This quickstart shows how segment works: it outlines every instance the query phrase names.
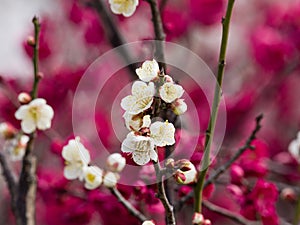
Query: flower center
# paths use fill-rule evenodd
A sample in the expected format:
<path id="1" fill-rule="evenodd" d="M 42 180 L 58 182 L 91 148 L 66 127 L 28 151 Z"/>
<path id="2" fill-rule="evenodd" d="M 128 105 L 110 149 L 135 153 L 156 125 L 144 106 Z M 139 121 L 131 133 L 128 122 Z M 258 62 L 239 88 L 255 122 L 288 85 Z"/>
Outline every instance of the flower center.
<path id="1" fill-rule="evenodd" d="M 88 173 L 87 176 L 87 180 L 90 182 L 94 182 L 96 177 L 94 174 Z"/>

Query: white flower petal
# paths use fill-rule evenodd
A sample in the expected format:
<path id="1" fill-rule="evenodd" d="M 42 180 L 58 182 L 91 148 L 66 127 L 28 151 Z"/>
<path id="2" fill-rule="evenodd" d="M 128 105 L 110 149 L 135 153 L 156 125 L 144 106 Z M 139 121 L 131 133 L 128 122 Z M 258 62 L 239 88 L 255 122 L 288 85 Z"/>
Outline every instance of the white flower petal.
<path id="1" fill-rule="evenodd" d="M 171 123 L 158 121 L 152 124 L 151 123 L 150 130 L 151 138 L 152 138 L 155 145 L 162 147 L 167 145 L 171 145 L 175 144 L 175 137 L 174 139 L 175 132 L 175 128 L 173 124 Z"/>
<path id="2" fill-rule="evenodd" d="M 133 159 L 133 160 L 136 164 L 140 165 L 144 165 L 148 163 L 150 161 L 150 157 L 149 153 L 145 152 L 141 152 L 135 151 L 132 153 Z"/>
<path id="3" fill-rule="evenodd" d="M 66 179 L 71 180 L 79 178 L 82 173 L 82 169 L 76 166 L 77 165 L 69 164 L 71 165 L 66 165 L 64 169 L 64 176 Z"/>
<path id="4" fill-rule="evenodd" d="M 34 118 L 29 117 L 27 118 L 23 120 L 22 119 L 21 126 L 21 127 L 24 132 L 25 133 L 29 134 L 35 131 L 36 129 L 36 125 L 34 120 L 32 119 Z"/>
<path id="5" fill-rule="evenodd" d="M 103 172 L 99 167 L 95 166 L 87 166 L 89 167 L 85 167 L 83 171 L 84 172 L 84 176 L 85 184 L 84 183 L 85 188 L 89 189 L 90 190 L 98 188 L 101 185 L 102 181 Z"/>
<path id="6" fill-rule="evenodd" d="M 16 119 L 21 120 L 26 117 L 27 117 L 28 111 L 28 105 L 22 105 L 15 113 L 15 115 Z"/>
<path id="7" fill-rule="evenodd" d="M 150 127 L 151 123 L 151 120 L 150 115 L 145 115 L 143 118 L 143 123 L 142 127 Z"/>
<path id="8" fill-rule="evenodd" d="M 144 62 L 140 68 L 136 69 L 136 73 L 142 81 L 148 82 L 152 80 L 156 77 L 158 76 L 159 70 L 159 66 L 157 62 L 154 59 L 151 61 L 148 60 Z"/>
<path id="9" fill-rule="evenodd" d="M 115 187 L 119 178 L 119 176 L 115 173 L 111 172 L 107 172 L 104 176 L 103 181 L 104 186 L 108 188 L 112 188 Z"/>
<path id="10" fill-rule="evenodd" d="M 151 150 L 150 153 L 150 158 L 156 162 L 158 159 L 158 155 L 155 150 Z"/>
<path id="11" fill-rule="evenodd" d="M 168 82 L 167 81 L 159 90 L 159 92 L 161 97 L 165 102 L 170 103 L 174 101 L 182 96 L 184 92 L 183 88 L 179 85 Z"/>
<path id="12" fill-rule="evenodd" d="M 133 132 L 130 132 L 127 136 L 125 140 L 122 143 L 121 147 L 121 151 L 125 153 L 132 153 L 135 149 L 135 145 L 134 141 L 135 139 L 134 135 L 135 136 Z"/>

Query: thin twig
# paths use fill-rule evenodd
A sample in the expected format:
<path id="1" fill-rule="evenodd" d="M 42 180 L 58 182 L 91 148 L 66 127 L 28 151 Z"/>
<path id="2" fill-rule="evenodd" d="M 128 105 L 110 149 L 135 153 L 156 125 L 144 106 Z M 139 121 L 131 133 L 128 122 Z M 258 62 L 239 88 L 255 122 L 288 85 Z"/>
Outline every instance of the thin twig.
<path id="1" fill-rule="evenodd" d="M 176 223 L 175 221 L 174 208 L 170 203 L 166 195 L 165 189 L 163 181 L 163 177 L 159 163 L 160 162 L 153 162 L 156 174 L 156 179 L 158 191 L 157 192 L 157 196 L 160 200 L 165 208 L 166 218 L 167 225 L 175 225 Z"/>
<path id="2" fill-rule="evenodd" d="M 239 224 L 244 225 L 257 225 L 260 223 L 253 221 L 251 221 L 246 219 L 242 216 L 236 213 L 234 213 L 226 209 L 216 205 L 208 201 L 205 200 L 202 202 L 203 206 L 204 206 L 211 211 L 217 213 L 234 221 Z"/>
<path id="3" fill-rule="evenodd" d="M 212 176 L 211 176 L 205 181 L 203 186 L 204 188 L 215 181 L 222 174 L 242 155 L 247 149 L 251 149 L 254 147 L 252 146 L 251 145 L 252 141 L 256 139 L 257 134 L 261 128 L 261 121 L 263 117 L 262 113 L 261 115 L 257 116 L 255 120 L 256 122 L 255 128 L 253 130 L 243 146 L 237 150 L 237 151 L 232 157 L 229 161 L 228 161 L 222 166 L 218 168 Z M 180 210 L 183 206 L 189 199 L 193 197 L 193 191 L 192 191 L 183 197 L 177 202 L 176 207 L 175 206 L 176 211 Z"/>
<path id="4" fill-rule="evenodd" d="M 111 193 L 120 201 L 123 205 L 131 214 L 142 222 L 146 220 L 147 220 L 146 216 L 144 215 L 139 211 L 128 201 L 127 201 L 119 191 L 118 189 L 114 187 L 115 188 L 110 188 Z"/>
<path id="5" fill-rule="evenodd" d="M 161 69 L 166 72 L 166 68 L 164 52 L 164 45 L 163 43 L 165 40 L 166 35 L 165 35 L 164 31 L 161 17 L 159 9 L 157 0 L 146 0 L 150 5 L 152 16 L 152 20 L 154 28 L 155 36 L 155 40 L 159 40 L 155 42 L 155 58 L 159 63 Z"/>
<path id="6" fill-rule="evenodd" d="M 228 3 L 225 17 L 222 20 L 222 38 L 220 50 L 219 60 L 219 64 L 217 78 L 217 82 L 215 86 L 215 90 L 212 108 L 212 112 L 210 118 L 209 123 L 206 134 L 205 143 L 205 149 L 203 161 L 202 165 L 201 170 L 198 177 L 198 181 L 194 189 L 195 199 L 195 206 L 194 208 L 195 212 L 201 212 L 202 193 L 203 191 L 205 178 L 207 173 L 210 161 L 210 153 L 211 145 L 213 140 L 214 132 L 218 114 L 220 100 L 221 100 L 222 91 L 221 90 L 222 86 L 225 67 L 225 60 L 228 40 L 229 32 L 229 28 L 233 7 L 235 0 L 229 0 Z"/>
<path id="7" fill-rule="evenodd" d="M 95 0 L 90 4 L 89 5 L 93 7 L 94 7 L 100 17 L 101 21 L 102 25 L 103 23 L 105 34 L 106 32 L 107 39 L 114 48 L 118 47 L 125 44 L 126 43 L 121 34 L 119 30 L 117 25 L 113 19 L 110 12 L 108 11 L 106 6 L 103 1 L 104 0 Z M 130 73 L 132 79 L 137 79 L 137 77 L 135 71 L 135 69 L 138 67 L 134 64 L 132 64 L 133 60 L 131 54 L 124 48 L 119 48 L 119 52 L 126 64 L 128 64 L 127 68 L 129 69 Z"/>
<path id="8" fill-rule="evenodd" d="M 32 154 L 33 149 L 33 145 L 36 134 L 35 131 L 29 135 L 29 140 L 26 147 L 25 154 L 22 161 L 22 167 L 19 179 L 18 188 L 18 195 L 16 201 L 16 205 L 18 209 L 18 215 L 21 219 L 22 222 L 19 224 L 26 225 L 35 225 L 35 210 L 36 188 L 36 157 Z M 33 44 L 34 52 L 33 57 L 34 79 L 31 94 L 32 99 L 36 98 L 38 94 L 38 86 L 40 78 L 39 73 L 39 38 L 40 24 L 39 19 L 35 16 L 32 21 L 34 25 L 34 46 Z"/>

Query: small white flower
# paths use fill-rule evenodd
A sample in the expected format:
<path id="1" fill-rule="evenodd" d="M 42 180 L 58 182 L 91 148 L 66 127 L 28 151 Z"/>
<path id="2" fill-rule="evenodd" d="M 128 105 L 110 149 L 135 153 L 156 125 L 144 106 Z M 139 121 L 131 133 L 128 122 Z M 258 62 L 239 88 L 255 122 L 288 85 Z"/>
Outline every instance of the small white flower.
<path id="1" fill-rule="evenodd" d="M 16 138 L 10 139 L 5 142 L 4 148 L 8 153 L 12 161 L 17 161 L 22 160 L 26 150 L 27 144 L 29 140 L 29 138 L 27 135 L 23 135 L 18 138 Z"/>
<path id="2" fill-rule="evenodd" d="M 182 87 L 182 86 L 173 83 L 167 82 L 160 87 L 159 92 L 160 96 L 166 103 L 170 103 L 179 98 L 183 95 L 184 91 Z"/>
<path id="3" fill-rule="evenodd" d="M 181 115 L 187 111 L 187 106 L 185 102 L 184 103 L 184 99 L 177 99 L 172 103 L 172 107 L 173 111 L 176 115 Z"/>
<path id="4" fill-rule="evenodd" d="M 130 16 L 135 12 L 136 8 L 139 3 L 139 1 L 137 0 L 109 0 L 110 7 L 113 13 L 117 14 L 121 14 L 125 16 L 125 17 L 129 17 Z"/>
<path id="5" fill-rule="evenodd" d="M 106 162 L 108 169 L 113 172 L 121 172 L 124 168 L 126 164 L 126 160 L 121 154 L 117 153 L 112 153 L 114 154 L 109 155 Z"/>
<path id="6" fill-rule="evenodd" d="M 177 169 L 173 176 L 174 176 L 175 179 L 177 183 L 182 184 L 190 184 L 195 182 L 197 178 L 197 171 L 195 167 L 190 161 L 184 159 L 179 161 L 180 167 L 181 168 Z"/>
<path id="7" fill-rule="evenodd" d="M 142 67 L 136 69 L 136 73 L 141 80 L 145 82 L 148 82 L 152 80 L 156 77 L 157 77 L 159 72 L 160 72 L 158 63 L 153 59 L 152 61 L 148 60 L 143 63 L 142 66 Z"/>
<path id="8" fill-rule="evenodd" d="M 154 221 L 152 220 L 146 220 L 148 221 L 144 221 L 142 225 L 155 225 Z"/>
<path id="9" fill-rule="evenodd" d="M 41 130 L 43 130 L 47 129 L 51 127 L 51 121 L 54 115 L 54 111 L 53 111 L 52 107 L 46 104 L 46 100 L 41 98 L 37 98 L 32 101 L 28 104 L 20 106 L 20 108 L 16 111 L 15 116 L 18 120 L 22 120 L 21 124 L 22 130 L 26 133 L 30 133 L 34 132 L 37 128 Z"/>
<path id="10" fill-rule="evenodd" d="M 127 136 L 125 140 L 123 142 L 121 148 L 122 152 L 128 153 L 132 153 L 133 161 L 139 165 L 143 165 L 147 164 L 150 160 L 151 159 L 155 161 L 157 161 L 158 157 L 157 154 L 154 149 L 154 145 L 153 140 L 149 137 L 145 136 L 135 135 L 134 132 L 130 132 Z"/>
<path id="11" fill-rule="evenodd" d="M 115 187 L 119 179 L 119 175 L 115 173 L 111 172 L 106 172 L 103 179 L 103 185 L 108 188 L 112 188 Z"/>
<path id="12" fill-rule="evenodd" d="M 175 132 L 175 128 L 173 124 L 166 121 L 167 122 L 162 122 L 158 121 L 151 124 L 150 129 L 150 135 L 153 140 L 154 144 L 161 147 L 168 145 L 172 145 L 175 144 L 175 140 L 174 136 Z"/>
<path id="13" fill-rule="evenodd" d="M 102 181 L 103 172 L 99 167 L 95 166 L 87 166 L 86 168 L 85 166 L 83 170 L 85 183 L 84 186 L 85 188 L 91 190 L 98 188 L 101 185 Z"/>
<path id="14" fill-rule="evenodd" d="M 288 149 L 291 154 L 294 158 L 298 160 L 299 164 L 300 162 L 300 130 L 297 135 L 297 138 L 292 141 L 291 142 L 288 147 Z"/>
<path id="15" fill-rule="evenodd" d="M 192 222 L 193 224 L 202 225 L 203 221 L 204 223 L 204 218 L 203 214 L 196 212 L 195 212 L 193 216 Z"/>
<path id="16" fill-rule="evenodd" d="M 121 100 L 121 106 L 127 113 L 131 114 L 136 115 L 142 112 L 150 107 L 153 101 L 153 98 L 155 91 L 154 85 L 151 81 L 147 86 L 147 84 L 141 81 L 135 81 L 132 87 L 132 95 L 127 96 Z"/>
<path id="17" fill-rule="evenodd" d="M 88 151 L 83 145 L 80 141 L 79 137 L 76 137 L 76 138 L 69 141 L 67 145 L 63 147 L 62 154 L 62 156 L 65 160 L 66 165 L 64 169 L 64 176 L 68 179 L 70 180 L 78 178 L 81 180 L 83 179 L 83 169 L 89 164 L 90 160 L 90 155 Z"/>

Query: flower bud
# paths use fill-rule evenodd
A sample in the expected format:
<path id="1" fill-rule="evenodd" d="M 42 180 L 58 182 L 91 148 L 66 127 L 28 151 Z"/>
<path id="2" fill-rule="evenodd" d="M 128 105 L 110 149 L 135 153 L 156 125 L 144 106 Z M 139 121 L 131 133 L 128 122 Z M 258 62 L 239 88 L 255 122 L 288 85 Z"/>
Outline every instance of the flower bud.
<path id="1" fill-rule="evenodd" d="M 173 176 L 174 176 L 175 179 L 177 183 L 182 184 L 190 184 L 195 182 L 197 177 L 197 171 L 195 167 L 190 161 L 186 160 L 181 160 L 176 163 L 177 164 L 179 165 L 179 169 L 177 169 Z"/>
<path id="2" fill-rule="evenodd" d="M 192 222 L 193 224 L 202 225 L 204 221 L 204 217 L 201 213 L 195 212 L 193 216 Z"/>
<path id="3" fill-rule="evenodd" d="M 232 165 L 231 168 L 230 172 L 231 178 L 231 182 L 237 184 L 241 183 L 242 178 L 243 180 L 244 175 L 244 171 L 240 166 L 236 165 Z"/>
<path id="4" fill-rule="evenodd" d="M 155 225 L 154 221 L 152 220 L 146 220 L 148 221 L 144 221 L 142 225 Z"/>
<path id="5" fill-rule="evenodd" d="M 30 46 L 34 46 L 35 44 L 35 40 L 33 36 L 29 36 L 27 39 L 27 44 Z"/>
<path id="6" fill-rule="evenodd" d="M 181 115 L 186 112 L 187 108 L 187 106 L 185 102 L 184 103 L 184 99 L 176 99 L 172 104 L 172 108 L 174 113 L 177 115 Z"/>
<path id="7" fill-rule="evenodd" d="M 203 225 L 211 225 L 211 221 L 207 219 L 205 219 L 203 223 Z"/>
<path id="8" fill-rule="evenodd" d="M 165 77 L 165 81 L 168 82 L 174 83 L 173 82 L 173 80 L 171 76 L 167 75 L 163 76 Z"/>
<path id="9" fill-rule="evenodd" d="M 108 173 L 105 173 L 103 180 L 103 185 L 108 188 L 112 188 L 115 187 L 119 178 L 119 175 L 115 173 L 111 172 L 106 172 Z"/>
<path id="10" fill-rule="evenodd" d="M 124 168 L 126 164 L 126 160 L 121 154 L 117 153 L 112 153 L 114 154 L 109 155 L 106 162 L 107 166 L 108 169 L 113 172 L 121 172 Z"/>
<path id="11" fill-rule="evenodd" d="M 21 92 L 18 96 L 18 101 L 22 104 L 27 104 L 32 100 L 31 96 L 27 93 L 25 92 Z"/>
<path id="12" fill-rule="evenodd" d="M 282 190 L 280 195 L 282 199 L 290 201 L 295 201 L 297 200 L 297 196 L 295 192 L 292 188 L 286 187 L 288 188 L 285 188 Z"/>
<path id="13" fill-rule="evenodd" d="M 1 124 L 0 122 L 0 137 L 4 138 L 5 139 L 10 139 L 14 137 L 16 135 L 17 131 L 11 124 L 6 122 L 2 122 Z"/>
<path id="14" fill-rule="evenodd" d="M 43 79 L 44 77 L 44 73 L 40 72 L 39 71 L 37 75 L 39 79 Z"/>

